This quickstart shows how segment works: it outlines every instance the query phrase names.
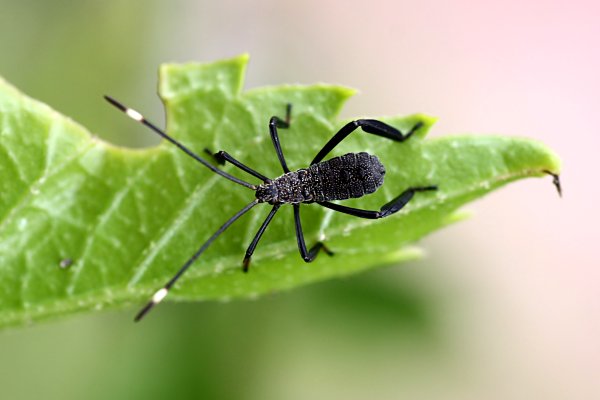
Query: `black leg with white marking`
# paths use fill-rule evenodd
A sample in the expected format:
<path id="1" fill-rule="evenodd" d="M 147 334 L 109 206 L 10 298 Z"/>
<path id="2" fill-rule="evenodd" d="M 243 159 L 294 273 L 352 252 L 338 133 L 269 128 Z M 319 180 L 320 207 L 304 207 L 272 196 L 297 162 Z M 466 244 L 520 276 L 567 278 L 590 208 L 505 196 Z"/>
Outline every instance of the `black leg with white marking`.
<path id="1" fill-rule="evenodd" d="M 294 204 L 293 207 L 294 211 L 295 225 L 295 229 L 297 238 L 298 246 L 301 256 L 305 262 L 309 263 L 313 261 L 317 256 L 320 250 L 322 250 L 331 257 L 334 253 L 327 248 L 323 242 L 318 242 L 310 248 L 310 250 L 307 249 L 302 228 L 300 217 L 300 204 Z"/>
<path id="2" fill-rule="evenodd" d="M 269 126 L 270 135 L 278 157 L 281 165 L 283 169 L 284 173 L 290 172 L 281 148 L 278 132 L 278 128 L 282 129 L 286 129 L 290 127 L 291 113 L 291 104 L 287 104 L 286 111 L 286 116 L 284 120 L 283 120 L 276 116 L 274 116 L 270 119 Z"/>
<path id="3" fill-rule="evenodd" d="M 419 122 L 413 126 L 411 130 L 405 134 L 393 127 L 381 121 L 370 119 L 359 119 L 348 123 L 337 132 L 324 146 L 315 157 L 311 163 L 311 165 L 315 164 L 323 160 L 327 154 L 331 151 L 343 140 L 358 128 L 360 127 L 364 132 L 387 138 L 392 140 L 401 142 L 406 140 L 411 137 L 413 133 L 421 127 L 423 123 Z"/>
<path id="4" fill-rule="evenodd" d="M 112 105 L 123 112 L 128 116 L 136 121 L 141 123 L 152 130 L 159 135 L 176 146 L 188 155 L 217 174 L 222 176 L 229 180 L 246 187 L 255 190 L 256 186 L 235 177 L 217 168 L 185 146 L 170 136 L 151 122 L 144 118 L 142 114 L 133 109 L 127 107 L 110 96 L 104 96 L 105 99 Z"/>
<path id="5" fill-rule="evenodd" d="M 193 256 L 189 258 L 175 275 L 169 280 L 165 286 L 157 291 L 146 305 L 136 316 L 134 320 L 137 322 L 143 318 L 151 309 L 165 298 L 168 292 L 177 281 L 203 252 L 210 246 L 214 240 L 239 218 L 255 206 L 258 202 L 254 200 L 239 211 L 222 225 L 199 249 Z"/>
<path id="6" fill-rule="evenodd" d="M 265 220 L 261 226 L 253 239 L 246 252 L 243 262 L 243 271 L 247 272 L 249 268 L 251 258 L 259 241 L 267 227 L 270 223 L 278 209 L 280 208 L 280 204 L 275 204 Z"/>
<path id="7" fill-rule="evenodd" d="M 371 219 L 378 219 L 390 216 L 403 208 L 413 197 L 416 192 L 431 191 L 437 190 L 437 186 L 428 186 L 424 187 L 420 187 L 410 188 L 401 193 L 401 194 L 387 203 L 378 211 L 366 210 L 349 207 L 329 202 L 318 202 L 319 205 L 333 210 L 339 212 L 362 218 Z"/>

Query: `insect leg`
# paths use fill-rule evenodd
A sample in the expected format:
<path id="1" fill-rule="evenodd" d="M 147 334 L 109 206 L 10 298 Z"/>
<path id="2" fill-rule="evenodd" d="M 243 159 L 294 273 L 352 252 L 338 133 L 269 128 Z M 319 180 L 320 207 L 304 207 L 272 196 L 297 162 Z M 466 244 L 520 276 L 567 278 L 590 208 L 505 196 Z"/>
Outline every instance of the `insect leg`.
<path id="1" fill-rule="evenodd" d="M 359 127 L 365 132 L 390 139 L 392 140 L 401 142 L 406 140 L 424 124 L 421 121 L 416 124 L 405 134 L 393 127 L 383 122 L 372 119 L 359 119 L 348 123 L 337 132 L 324 146 L 315 157 L 311 163 L 311 165 L 315 164 L 323 160 L 328 153 L 332 150 L 343 140 Z"/>
<path id="2" fill-rule="evenodd" d="M 211 243 L 233 223 L 258 203 L 256 199 L 239 211 L 222 225 L 199 249 L 193 256 L 189 258 L 174 276 L 160 289 L 156 292 L 148 303 L 139 311 L 134 320 L 137 322 L 143 318 L 151 309 L 165 298 L 171 288 L 176 282 L 205 250 L 209 247 Z"/>
<path id="3" fill-rule="evenodd" d="M 300 219 L 300 215 L 299 204 L 294 204 L 293 207 L 294 207 L 295 227 L 298 245 L 301 255 L 305 262 L 312 262 L 316 257 L 321 249 L 331 257 L 334 253 L 329 250 L 322 242 L 318 242 L 309 249 L 311 250 L 307 250 L 303 233 Z"/>
<path id="4" fill-rule="evenodd" d="M 225 165 L 225 162 L 228 162 L 251 175 L 252 175 L 264 181 L 270 180 L 268 178 L 251 168 L 242 163 L 234 158 L 228 153 L 224 151 L 220 151 L 216 153 L 212 153 L 209 149 L 205 149 L 205 152 L 209 154 L 221 165 Z"/>
<path id="5" fill-rule="evenodd" d="M 280 143 L 277 128 L 284 129 L 288 129 L 290 125 L 291 111 L 291 104 L 288 104 L 286 108 L 286 116 L 284 120 L 283 120 L 276 116 L 273 116 L 270 120 L 269 125 L 270 135 L 278 157 L 281 165 L 285 173 L 290 172 L 285 160 L 281 147 Z"/>
<path id="6" fill-rule="evenodd" d="M 377 219 L 389 216 L 397 212 L 405 206 L 413 197 L 416 192 L 429 191 L 437 190 L 437 186 L 427 186 L 425 187 L 416 187 L 407 189 L 398 196 L 387 203 L 378 211 L 366 210 L 349 207 L 329 202 L 318 202 L 319 205 L 340 212 L 362 218 L 371 219 Z"/>
<path id="7" fill-rule="evenodd" d="M 280 206 L 280 204 L 275 204 L 265 220 L 261 226 L 253 239 L 246 252 L 243 262 L 243 271 L 246 272 L 248 271 L 251 257 L 254 252 L 257 245 L 264 232 L 276 213 Z"/>

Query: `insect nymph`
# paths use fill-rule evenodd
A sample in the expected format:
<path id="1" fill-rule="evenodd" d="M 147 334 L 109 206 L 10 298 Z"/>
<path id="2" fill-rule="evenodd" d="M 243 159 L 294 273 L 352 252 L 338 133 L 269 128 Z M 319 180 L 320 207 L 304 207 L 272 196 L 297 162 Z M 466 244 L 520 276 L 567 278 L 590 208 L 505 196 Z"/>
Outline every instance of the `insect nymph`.
<path id="1" fill-rule="evenodd" d="M 365 152 L 349 153 L 323 161 L 326 156 L 343 140 L 359 127 L 365 132 L 401 142 L 411 137 L 423 124 L 418 122 L 406 134 L 380 121 L 371 119 L 360 119 L 347 123 L 330 139 L 318 153 L 307 168 L 291 171 L 288 167 L 279 142 L 278 129 L 290 127 L 291 107 L 288 103 L 285 120 L 273 116 L 269 122 L 270 135 L 284 174 L 272 180 L 237 160 L 226 152 L 209 153 L 220 164 L 230 163 L 249 174 L 261 180 L 261 184 L 255 185 L 235 177 L 221 170 L 207 161 L 167 134 L 136 111 L 123 105 L 111 97 L 105 96 L 106 100 L 133 119 L 145 125 L 218 175 L 255 191 L 255 199 L 226 221 L 184 264 L 180 269 L 162 288 L 157 291 L 146 305 L 135 317 L 135 322 L 139 320 L 166 296 L 173 285 L 218 236 L 244 214 L 259 203 L 267 203 L 272 205 L 272 209 L 252 240 L 243 259 L 243 271 L 248 271 L 251 257 L 262 235 L 280 207 L 285 204 L 293 205 L 297 241 L 300 254 L 304 262 L 312 262 L 321 250 L 330 255 L 334 254 L 320 241 L 308 249 L 306 245 L 300 218 L 300 203 L 315 203 L 332 210 L 362 218 L 375 219 L 387 217 L 399 211 L 410 201 L 416 192 L 437 190 L 435 185 L 412 187 L 408 188 L 376 211 L 353 208 L 333 203 L 330 201 L 357 198 L 374 192 L 383 184 L 385 168 L 378 158 Z"/>

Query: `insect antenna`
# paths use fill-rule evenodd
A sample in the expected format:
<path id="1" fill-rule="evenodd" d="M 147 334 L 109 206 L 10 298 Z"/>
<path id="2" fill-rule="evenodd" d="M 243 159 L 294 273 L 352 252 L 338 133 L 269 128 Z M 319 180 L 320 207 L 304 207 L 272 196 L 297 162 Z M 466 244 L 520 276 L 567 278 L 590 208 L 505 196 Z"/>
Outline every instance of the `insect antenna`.
<path id="1" fill-rule="evenodd" d="M 112 105 L 134 120 L 141 123 L 152 130 L 156 133 L 176 146 L 188 155 L 208 168 L 212 171 L 225 178 L 238 184 L 256 191 L 256 186 L 233 176 L 217 168 L 185 146 L 170 136 L 165 132 L 149 121 L 141 114 L 135 110 L 127 107 L 113 98 L 105 95 L 104 98 Z"/>
<path id="2" fill-rule="evenodd" d="M 258 204 L 258 200 L 254 200 L 239 211 L 223 224 L 199 249 L 193 256 L 189 258 L 174 276 L 160 289 L 154 294 L 149 302 L 139 311 L 134 320 L 136 322 L 140 321 L 152 308 L 163 300 L 167 295 L 169 290 L 194 262 L 210 245 L 214 240 L 239 218 L 257 204 Z"/>

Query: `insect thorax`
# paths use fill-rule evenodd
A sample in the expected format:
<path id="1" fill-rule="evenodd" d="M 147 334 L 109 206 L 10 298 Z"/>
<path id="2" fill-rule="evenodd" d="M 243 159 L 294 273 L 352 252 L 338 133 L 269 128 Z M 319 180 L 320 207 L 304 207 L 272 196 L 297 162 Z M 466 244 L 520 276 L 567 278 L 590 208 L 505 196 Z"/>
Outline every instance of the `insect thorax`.
<path id="1" fill-rule="evenodd" d="M 323 201 L 341 200 L 360 197 L 374 192 L 383 184 L 385 169 L 377 157 L 364 152 L 359 153 L 350 153 L 315 164 L 305 169 L 289 172 L 273 180 L 259 185 L 256 192 L 256 197 L 260 202 L 277 203 L 309 203 Z"/>

